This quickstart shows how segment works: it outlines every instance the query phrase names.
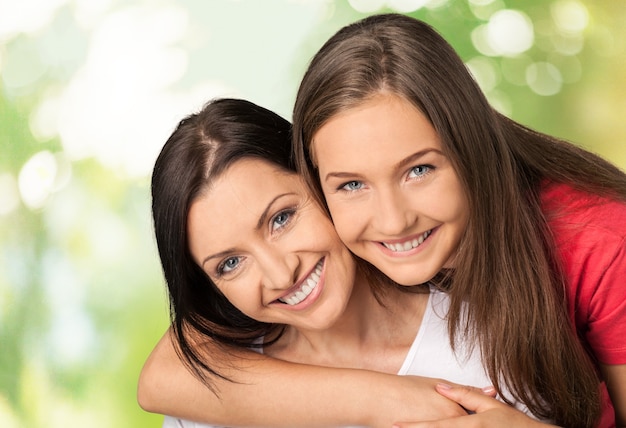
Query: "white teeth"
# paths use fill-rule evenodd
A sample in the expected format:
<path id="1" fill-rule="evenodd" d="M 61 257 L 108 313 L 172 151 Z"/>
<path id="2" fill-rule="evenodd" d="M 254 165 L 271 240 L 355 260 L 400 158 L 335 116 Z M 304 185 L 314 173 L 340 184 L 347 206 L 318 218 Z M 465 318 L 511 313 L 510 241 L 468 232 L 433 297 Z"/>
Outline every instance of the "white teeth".
<path id="1" fill-rule="evenodd" d="M 422 244 L 426 240 L 433 230 L 429 230 L 425 232 L 418 238 L 402 243 L 394 244 L 382 243 L 384 246 L 394 252 L 400 252 L 412 250 Z"/>
<path id="2" fill-rule="evenodd" d="M 321 260 L 316 266 L 314 270 L 305 281 L 302 282 L 303 285 L 300 288 L 289 295 L 278 299 L 280 301 L 287 304 L 292 306 L 297 304 L 304 300 L 316 287 L 320 279 L 321 274 L 323 265 L 323 260 Z"/>

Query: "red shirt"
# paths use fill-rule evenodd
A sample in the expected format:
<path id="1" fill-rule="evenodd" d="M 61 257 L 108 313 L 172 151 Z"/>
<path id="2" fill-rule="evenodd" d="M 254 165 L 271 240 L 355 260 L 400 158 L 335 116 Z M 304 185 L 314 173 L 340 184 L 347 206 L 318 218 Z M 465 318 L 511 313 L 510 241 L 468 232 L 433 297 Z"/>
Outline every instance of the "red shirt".
<path id="1" fill-rule="evenodd" d="M 557 252 L 567 283 L 569 315 L 577 330 L 600 363 L 613 365 L 626 364 L 626 204 L 575 190 L 568 186 L 560 184 L 551 184 L 542 189 L 541 200 L 543 209 L 554 238 Z M 603 385 L 606 406 L 600 426 L 614 426 L 614 415 L 607 392 Z"/>

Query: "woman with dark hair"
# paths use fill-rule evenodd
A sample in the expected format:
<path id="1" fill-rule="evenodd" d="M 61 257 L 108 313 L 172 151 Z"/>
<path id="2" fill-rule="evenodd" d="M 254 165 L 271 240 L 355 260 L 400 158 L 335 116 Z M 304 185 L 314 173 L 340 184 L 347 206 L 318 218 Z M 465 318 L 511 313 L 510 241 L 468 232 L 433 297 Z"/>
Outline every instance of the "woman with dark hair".
<path id="1" fill-rule="evenodd" d="M 311 196 L 303 181 L 296 173 L 290 158 L 290 124 L 272 112 L 242 100 L 221 99 L 208 103 L 203 110 L 184 119 L 165 144 L 155 164 L 152 180 L 153 213 L 156 238 L 169 293 L 174 344 L 182 359 L 198 378 L 208 382 L 208 375 L 228 377 L 229 368 L 223 355 L 218 358 L 204 350 L 202 343 L 206 341 L 244 351 L 254 348 L 268 356 L 292 362 L 374 370 L 394 374 L 445 374 L 448 379 L 475 385 L 489 384 L 479 356 L 469 350 L 458 361 L 447 342 L 443 314 L 448 303 L 446 294 L 424 287 L 399 287 L 361 261 L 356 261 L 338 238 L 328 216 Z M 466 414 L 460 406 L 434 393 L 435 379 L 422 379 L 427 406 L 420 408 L 420 417 L 427 419 Z M 441 365 L 434 371 L 422 367 L 422 361 L 436 358 Z M 186 426 L 194 423 L 167 417 L 165 426 Z M 259 419 L 251 418 L 245 424 L 260 424 Z M 346 418 L 345 424 L 362 422 Z"/>
<path id="2" fill-rule="evenodd" d="M 569 143 L 526 128 L 493 110 L 456 53 L 430 26 L 406 16 L 391 14 L 368 17 L 339 31 L 315 55 L 303 79 L 294 108 L 294 145 L 299 169 L 321 202 L 326 204 L 339 235 L 350 250 L 401 285 L 427 285 L 445 291 L 451 302 L 447 317 L 450 344 L 475 343 L 494 386 L 501 393 L 508 390 L 514 400 L 523 402 L 533 413 L 567 427 L 626 426 L 626 347 L 622 338 L 626 324 L 626 175 L 610 163 Z M 366 400 L 365 412 L 393 412 L 391 403 L 373 403 L 369 396 L 382 396 L 376 391 L 358 387 L 371 373 L 343 372 L 325 379 L 330 402 L 352 411 L 353 403 Z M 440 393 L 460 400 L 466 408 L 481 412 L 468 418 L 477 419 L 509 410 L 491 400 L 453 388 L 437 388 Z M 238 373 L 239 380 L 268 391 L 285 381 L 263 377 L 263 364 L 274 364 L 266 371 L 276 373 L 282 365 L 263 360 Z M 211 415 L 225 415 L 237 405 L 196 389 L 200 401 Z M 255 399 L 238 385 L 219 382 L 221 392 L 246 394 L 247 404 Z M 354 389 L 343 400 L 332 393 L 335 387 L 345 391 L 351 384 Z M 289 395 L 309 386 L 292 382 Z M 313 367 L 304 367 L 301 372 L 312 382 Z M 408 401 L 404 393 L 398 400 L 398 409 Z"/>

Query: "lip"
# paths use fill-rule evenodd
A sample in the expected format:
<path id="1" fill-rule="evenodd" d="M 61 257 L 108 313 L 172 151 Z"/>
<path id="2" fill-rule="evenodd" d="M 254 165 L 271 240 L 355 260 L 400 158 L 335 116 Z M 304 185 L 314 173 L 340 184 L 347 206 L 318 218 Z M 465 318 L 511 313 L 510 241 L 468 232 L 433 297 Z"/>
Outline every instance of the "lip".
<path id="1" fill-rule="evenodd" d="M 375 242 L 381 250 L 386 256 L 399 258 L 411 256 L 416 254 L 422 251 L 428 247 L 431 241 L 431 239 L 437 232 L 440 226 L 412 235 L 396 239 L 380 241 Z M 409 250 L 403 251 L 394 251 L 388 248 L 384 244 L 402 244 L 410 241 L 417 240 L 424 236 L 426 232 L 428 235 L 421 244 Z"/>
<path id="2" fill-rule="evenodd" d="M 323 288 L 325 280 L 325 275 L 326 259 L 322 258 L 291 287 L 270 303 L 270 305 L 281 305 L 281 308 L 293 310 L 300 310 L 305 309 L 315 303 Z M 316 269 L 319 263 L 321 262 L 321 272 L 319 281 L 313 290 L 300 302 L 294 305 L 290 305 L 279 300 L 280 299 L 290 295 L 301 288 L 306 280 L 307 280 Z"/>

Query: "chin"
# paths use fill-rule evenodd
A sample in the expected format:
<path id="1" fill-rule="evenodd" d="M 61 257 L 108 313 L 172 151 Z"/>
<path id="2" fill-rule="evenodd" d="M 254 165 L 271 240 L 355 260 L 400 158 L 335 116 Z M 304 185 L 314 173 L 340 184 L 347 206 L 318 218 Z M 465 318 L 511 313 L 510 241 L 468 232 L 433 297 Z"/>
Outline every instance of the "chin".
<path id="1" fill-rule="evenodd" d="M 407 287 L 424 284 L 431 280 L 434 276 L 434 274 L 429 276 L 421 274 L 416 276 L 415 271 L 419 271 L 419 267 L 411 270 L 411 272 L 407 272 L 404 274 L 400 272 L 396 269 L 392 276 L 385 273 L 389 278 L 398 284 Z"/>
<path id="2" fill-rule="evenodd" d="M 407 279 L 401 278 L 396 278 L 398 279 L 390 278 L 400 286 L 409 287 L 421 284 L 428 281 L 420 280 Z"/>

